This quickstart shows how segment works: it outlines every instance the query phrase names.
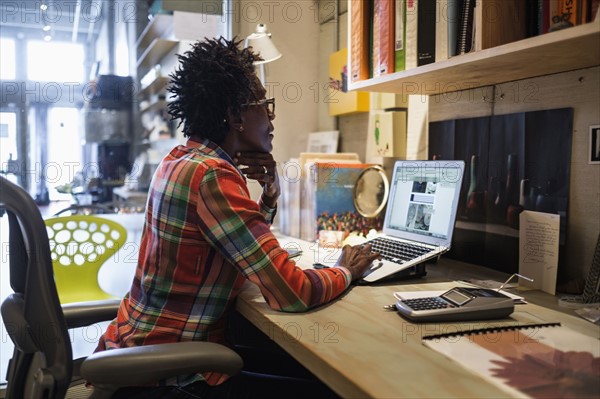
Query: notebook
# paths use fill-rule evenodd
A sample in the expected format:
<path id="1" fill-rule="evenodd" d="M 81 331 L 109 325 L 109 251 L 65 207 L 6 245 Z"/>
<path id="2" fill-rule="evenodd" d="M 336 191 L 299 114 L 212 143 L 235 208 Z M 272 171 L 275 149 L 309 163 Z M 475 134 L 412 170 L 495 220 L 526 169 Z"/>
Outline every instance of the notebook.
<path id="1" fill-rule="evenodd" d="M 382 259 L 375 261 L 362 278 L 363 282 L 373 282 L 377 281 L 441 255 L 450 249 L 465 166 L 464 161 L 452 160 L 438 160 L 434 161 L 396 161 L 394 165 L 383 229 L 383 234 L 367 242 L 373 245 L 374 250 L 382 253 Z"/>

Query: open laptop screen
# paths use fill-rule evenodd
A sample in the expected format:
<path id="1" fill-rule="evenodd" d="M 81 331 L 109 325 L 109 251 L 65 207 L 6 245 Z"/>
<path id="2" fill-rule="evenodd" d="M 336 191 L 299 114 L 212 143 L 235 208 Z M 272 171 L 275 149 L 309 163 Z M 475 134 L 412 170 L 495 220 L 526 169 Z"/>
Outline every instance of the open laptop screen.
<path id="1" fill-rule="evenodd" d="M 384 226 L 384 233 L 397 237 L 426 242 L 430 244 L 449 245 L 454 227 L 464 168 L 464 161 L 396 161 L 390 189 Z"/>

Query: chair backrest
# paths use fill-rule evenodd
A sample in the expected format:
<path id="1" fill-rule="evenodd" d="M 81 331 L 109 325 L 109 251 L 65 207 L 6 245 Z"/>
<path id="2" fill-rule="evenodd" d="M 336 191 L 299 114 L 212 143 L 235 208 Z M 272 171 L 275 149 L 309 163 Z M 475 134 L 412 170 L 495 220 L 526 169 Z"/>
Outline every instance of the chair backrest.
<path id="1" fill-rule="evenodd" d="M 43 219 L 37 206 L 29 194 L 15 184 L 0 176 L 0 207 L 4 210 L 9 222 L 9 235 L 8 248 L 11 286 L 14 291 L 1 304 L 2 317 L 8 334 L 15 345 L 14 353 L 9 367 L 7 379 L 7 398 L 63 398 L 71 379 L 73 365 L 70 339 L 54 282 L 48 237 Z M 32 375 L 35 382 L 27 383 Z M 6 244 L 2 236 L 3 251 Z"/>
<path id="2" fill-rule="evenodd" d="M 96 216 L 90 215 L 72 215 L 68 216 L 51 218 L 45 220 L 50 247 L 56 285 L 61 303 L 84 302 L 115 298 L 103 290 L 98 283 L 98 272 L 103 264 L 122 248 L 127 238 L 127 230 L 117 222 Z"/>

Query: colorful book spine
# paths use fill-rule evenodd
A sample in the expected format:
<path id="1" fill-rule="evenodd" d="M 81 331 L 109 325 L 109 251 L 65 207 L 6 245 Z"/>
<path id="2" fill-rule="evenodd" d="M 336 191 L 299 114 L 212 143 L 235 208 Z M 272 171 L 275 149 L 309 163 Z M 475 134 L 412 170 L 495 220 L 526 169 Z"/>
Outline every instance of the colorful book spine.
<path id="1" fill-rule="evenodd" d="M 418 4 L 417 0 L 406 0 L 406 43 L 405 41 L 406 49 L 405 69 L 408 70 L 417 67 L 417 57 L 418 13 Z"/>
<path id="2" fill-rule="evenodd" d="M 406 6 L 406 0 L 395 0 L 395 5 L 394 10 L 395 16 L 394 23 L 395 29 L 394 48 L 395 60 L 394 71 L 403 71 L 406 67 L 406 46 L 405 48 L 406 34 L 405 28 L 406 22 L 405 16 Z"/>
<path id="3" fill-rule="evenodd" d="M 394 48 L 394 2 L 387 0 L 375 0 L 373 6 L 373 76 L 376 77 L 390 73 L 394 71 L 394 63 L 395 59 Z"/>
<path id="4" fill-rule="evenodd" d="M 366 0 L 351 0 L 349 3 L 350 8 L 351 26 L 350 46 L 351 52 L 351 82 L 356 82 L 369 79 L 369 31 L 370 33 L 369 2 Z"/>
<path id="5" fill-rule="evenodd" d="M 550 0 L 549 31 L 555 31 L 571 27 L 577 25 L 578 3 L 576 0 Z"/>

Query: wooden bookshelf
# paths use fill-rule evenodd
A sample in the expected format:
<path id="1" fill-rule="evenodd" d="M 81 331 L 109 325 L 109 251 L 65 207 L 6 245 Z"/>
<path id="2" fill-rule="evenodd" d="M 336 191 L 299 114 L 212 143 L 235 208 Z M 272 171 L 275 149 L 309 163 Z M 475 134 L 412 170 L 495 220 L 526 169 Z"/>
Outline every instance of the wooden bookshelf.
<path id="1" fill-rule="evenodd" d="M 596 66 L 600 65 L 600 20 L 590 23 L 554 32 L 479 51 L 453 57 L 443 61 L 350 84 L 348 89 L 374 92 L 435 95 L 529 78 Z"/>

